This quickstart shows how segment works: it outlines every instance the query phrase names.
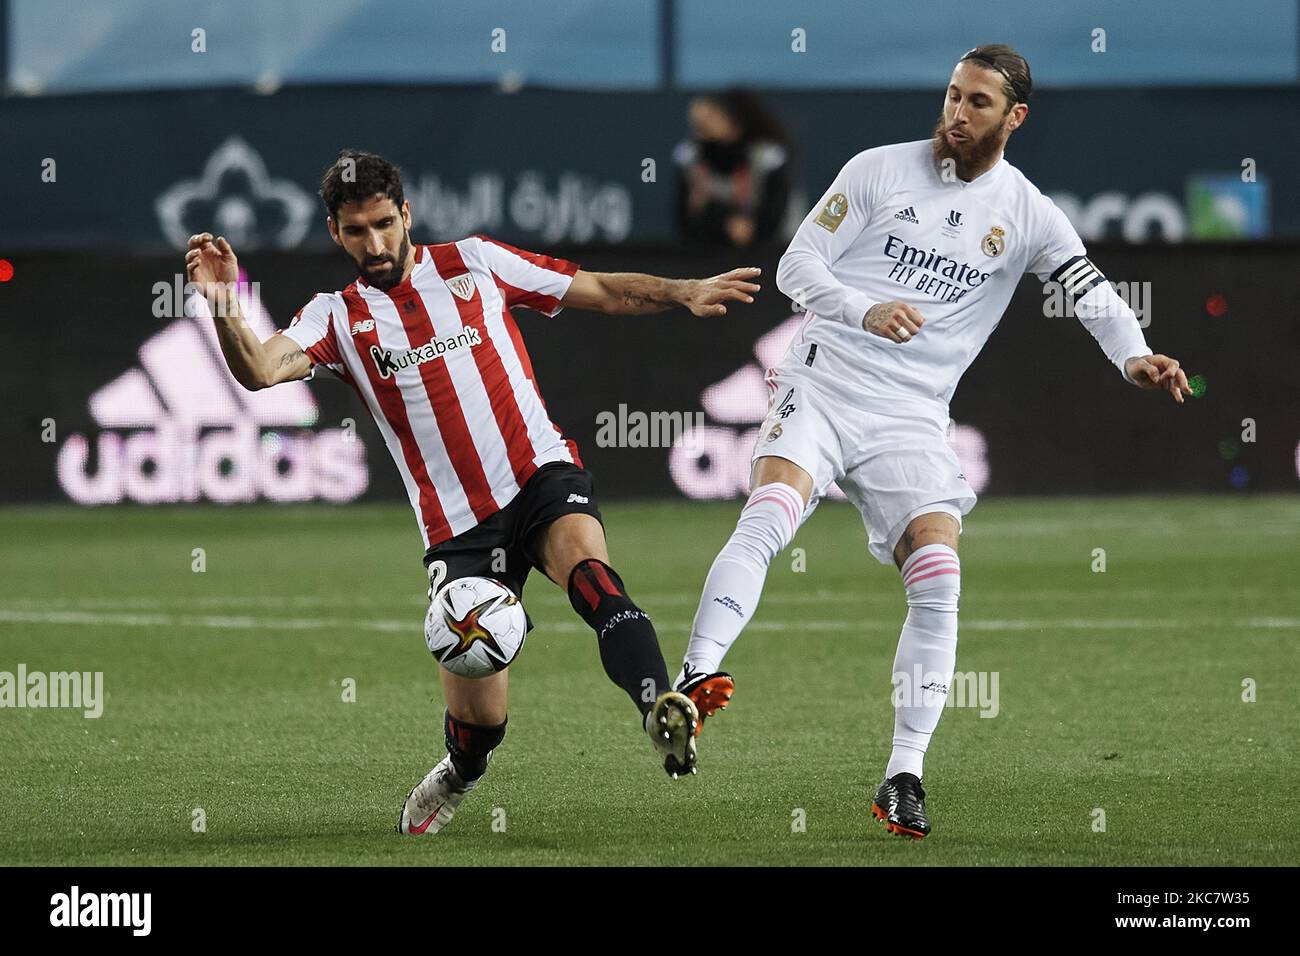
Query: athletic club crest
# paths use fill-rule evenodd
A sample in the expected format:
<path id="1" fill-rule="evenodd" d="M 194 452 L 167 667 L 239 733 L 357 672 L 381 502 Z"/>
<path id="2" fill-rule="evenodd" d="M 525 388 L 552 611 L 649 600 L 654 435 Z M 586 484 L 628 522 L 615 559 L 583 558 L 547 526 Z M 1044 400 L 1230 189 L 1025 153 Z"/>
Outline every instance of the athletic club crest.
<path id="1" fill-rule="evenodd" d="M 981 239 L 981 249 L 987 256 L 994 257 L 1000 256 L 1005 248 L 1005 231 L 1001 227 L 995 226 Z"/>
<path id="2" fill-rule="evenodd" d="M 465 301 L 471 301 L 475 290 L 475 284 L 472 277 L 468 272 L 464 274 L 445 280 L 447 286 L 451 292 L 459 298 Z"/>

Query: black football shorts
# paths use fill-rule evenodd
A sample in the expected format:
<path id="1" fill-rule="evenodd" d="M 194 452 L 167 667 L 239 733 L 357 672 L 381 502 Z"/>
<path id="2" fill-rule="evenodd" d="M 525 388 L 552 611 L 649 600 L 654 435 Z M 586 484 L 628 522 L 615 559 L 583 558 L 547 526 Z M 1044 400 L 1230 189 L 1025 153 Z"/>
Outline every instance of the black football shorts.
<path id="1" fill-rule="evenodd" d="M 568 514 L 588 514 L 603 522 L 595 498 L 592 477 L 588 471 L 568 462 L 551 462 L 539 468 L 509 504 L 476 526 L 429 549 L 423 558 L 430 579 L 429 600 L 447 582 L 464 577 L 485 577 L 499 580 L 521 599 L 529 571 L 540 566 L 530 547 L 537 532 L 558 518 Z"/>

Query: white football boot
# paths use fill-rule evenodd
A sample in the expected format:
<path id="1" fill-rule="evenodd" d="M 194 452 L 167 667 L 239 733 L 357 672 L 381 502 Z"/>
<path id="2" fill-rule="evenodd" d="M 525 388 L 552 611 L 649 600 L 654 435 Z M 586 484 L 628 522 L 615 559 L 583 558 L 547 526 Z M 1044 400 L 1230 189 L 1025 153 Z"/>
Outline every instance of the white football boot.
<path id="1" fill-rule="evenodd" d="M 453 769 L 450 753 L 426 775 L 411 791 L 406 799 L 399 818 L 398 829 L 399 833 L 415 835 L 437 833 L 450 822 L 458 805 L 478 782 L 465 783 L 459 777 Z"/>
<path id="2" fill-rule="evenodd" d="M 699 723 L 698 709 L 689 697 L 677 691 L 669 691 L 660 695 L 645 720 L 645 727 L 657 753 L 663 759 L 666 772 L 674 779 L 686 773 L 696 774 L 696 733 Z"/>

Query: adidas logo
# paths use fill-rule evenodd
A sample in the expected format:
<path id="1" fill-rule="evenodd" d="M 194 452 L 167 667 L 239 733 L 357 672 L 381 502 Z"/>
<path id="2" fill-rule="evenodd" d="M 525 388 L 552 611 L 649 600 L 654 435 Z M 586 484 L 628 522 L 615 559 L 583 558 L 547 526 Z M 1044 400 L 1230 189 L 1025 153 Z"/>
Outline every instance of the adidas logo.
<path id="1" fill-rule="evenodd" d="M 797 313 L 755 341 L 753 360 L 702 391 L 700 401 L 708 421 L 691 427 L 675 440 L 669 452 L 669 471 L 677 488 L 690 499 L 725 499 L 748 495 L 750 488 L 750 456 L 775 395 L 764 370 L 778 366 L 807 316 Z M 986 439 L 976 426 L 954 423 L 945 435 L 975 493 L 980 494 L 989 481 Z M 845 497 L 840 487 L 832 482 L 825 496 L 839 500 Z"/>
<path id="2" fill-rule="evenodd" d="M 915 224 L 919 224 L 919 220 L 916 215 L 913 207 L 910 206 L 905 209 L 895 214 L 894 218 L 905 222 L 909 222 Z"/>
<path id="3" fill-rule="evenodd" d="M 146 504 L 198 501 L 230 502 L 326 500 L 345 503 L 359 497 L 369 485 L 364 446 L 351 428 L 308 430 L 319 419 L 317 406 L 306 382 L 291 382 L 251 393 L 237 384 L 225 366 L 205 299 L 194 295 L 181 317 L 144 342 L 138 352 L 139 363 L 90 395 L 88 408 L 100 430 L 97 436 L 70 434 L 57 453 L 57 482 L 70 499 L 82 505 L 110 504 L 128 500 Z M 240 268 L 239 303 L 246 322 L 262 340 L 275 333 L 275 327 Z M 89 472 L 92 438 L 95 448 L 93 473 Z"/>
<path id="4" fill-rule="evenodd" d="M 589 496 L 580 495 L 575 493 L 570 493 L 566 503 L 576 503 L 589 504 Z"/>

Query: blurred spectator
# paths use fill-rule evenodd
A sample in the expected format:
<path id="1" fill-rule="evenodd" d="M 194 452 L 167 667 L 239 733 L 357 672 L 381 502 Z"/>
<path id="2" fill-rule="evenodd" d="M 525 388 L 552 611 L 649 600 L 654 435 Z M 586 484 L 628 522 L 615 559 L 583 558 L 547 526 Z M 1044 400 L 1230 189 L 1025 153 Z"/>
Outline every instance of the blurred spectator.
<path id="1" fill-rule="evenodd" d="M 773 115 L 750 93 L 739 89 L 697 97 L 689 105 L 690 138 L 679 143 L 672 156 L 679 170 L 677 213 L 678 234 L 686 239 L 743 248 L 763 243 L 775 237 L 785 218 L 790 192 L 790 148 L 788 138 Z"/>

